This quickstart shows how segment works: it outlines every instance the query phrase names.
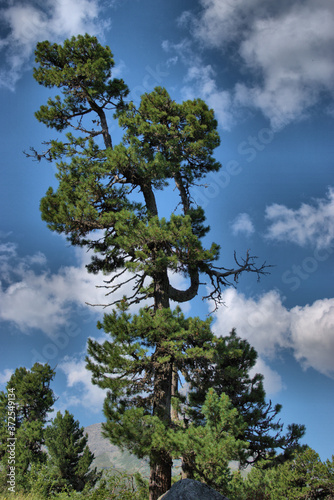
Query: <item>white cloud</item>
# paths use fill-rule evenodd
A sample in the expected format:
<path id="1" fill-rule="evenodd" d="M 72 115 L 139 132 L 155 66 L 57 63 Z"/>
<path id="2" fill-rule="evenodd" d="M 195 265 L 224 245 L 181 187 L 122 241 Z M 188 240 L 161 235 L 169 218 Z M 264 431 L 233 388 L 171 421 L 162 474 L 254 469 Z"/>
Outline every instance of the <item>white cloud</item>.
<path id="1" fill-rule="evenodd" d="M 255 15 L 262 11 L 261 7 L 265 4 L 265 0 L 254 0 L 250 2 L 247 0 L 238 0 L 221 2 L 221 0 L 201 0 L 201 5 L 204 6 L 199 18 L 195 18 L 188 13 L 184 13 L 180 21 L 191 22 L 194 35 L 208 46 L 216 48 L 224 48 L 227 43 L 237 40 L 253 19 Z"/>
<path id="2" fill-rule="evenodd" d="M 62 267 L 57 273 L 53 274 L 43 268 L 36 270 L 32 267 L 38 265 L 46 266 L 46 257 L 40 253 L 21 258 L 17 255 L 15 246 L 8 244 L 6 248 L 10 250 L 10 254 L 3 254 L 2 264 L 0 268 L 2 281 L 0 289 L 0 320 L 13 322 L 21 331 L 26 333 L 35 328 L 41 330 L 51 337 L 61 327 L 67 323 L 71 310 L 71 305 L 75 303 L 82 306 L 89 300 L 101 302 L 104 292 L 96 290 L 96 285 L 101 283 L 101 278 L 94 275 L 88 275 L 83 262 L 79 262 L 79 266 Z"/>
<path id="3" fill-rule="evenodd" d="M 255 232 L 255 229 L 252 221 L 248 213 L 240 213 L 234 220 L 231 225 L 232 229 L 232 234 L 237 235 L 241 233 L 245 234 L 245 236 L 249 236 Z"/>
<path id="4" fill-rule="evenodd" d="M 37 276 L 32 273 L 28 273 L 23 281 L 11 285 L 6 289 L 0 289 L 0 296 L 1 303 L 0 308 L 0 319 L 13 322 L 22 332 L 26 332 L 33 328 L 39 329 L 50 335 L 56 330 L 66 324 L 67 319 L 69 312 L 69 308 L 64 306 L 64 301 L 61 296 L 57 296 L 57 292 L 53 288 L 54 279 L 49 278 L 45 275 Z"/>
<path id="5" fill-rule="evenodd" d="M 94 413 L 100 412 L 103 406 L 103 402 L 106 396 L 106 391 L 97 386 L 92 384 L 91 380 L 92 374 L 85 367 L 85 360 L 79 360 L 67 357 L 57 367 L 67 376 L 67 386 L 69 390 L 65 392 L 62 396 L 66 401 L 66 406 L 82 406 Z M 72 395 L 72 388 L 76 390 Z"/>
<path id="6" fill-rule="evenodd" d="M 293 121 L 305 117 L 312 106 L 320 101 L 324 93 L 333 97 L 334 59 L 334 3 L 330 0 L 307 0 L 303 2 L 299 0 L 275 2 L 274 0 L 236 0 L 229 2 L 218 0 L 200 0 L 203 8 L 198 17 L 186 11 L 181 18 L 181 22 L 190 25 L 194 37 L 205 46 L 220 49 L 225 54 L 230 53 L 234 59 L 239 56 L 239 65 L 244 75 L 248 77 L 248 83 L 239 81 L 229 91 L 229 98 L 236 113 L 238 106 L 253 107 L 260 110 L 269 120 L 274 130 L 278 129 Z"/>
<path id="7" fill-rule="evenodd" d="M 243 104 L 251 104 L 260 109 L 270 119 L 272 126 L 276 129 L 293 120 L 302 118 L 307 110 L 321 99 L 322 92 L 327 91 L 332 93 L 333 89 L 334 67 L 333 51 L 334 47 L 334 9 L 327 2 L 317 3 L 310 1 L 302 5 L 296 2 L 289 10 L 275 17 L 257 19 L 252 26 L 252 30 L 247 39 L 243 41 L 240 47 L 240 53 L 245 63 L 255 73 L 260 72 L 263 81 L 261 85 L 249 86 L 240 83 L 236 89 L 236 99 Z"/>
<path id="8" fill-rule="evenodd" d="M 235 327 L 237 332 L 240 337 L 245 338 L 252 344 L 260 355 L 268 356 L 272 356 L 276 353 L 278 349 L 289 347 L 290 343 L 287 333 L 290 324 L 289 313 L 283 305 L 279 293 L 275 291 L 271 291 L 257 298 L 248 298 L 231 287 L 223 293 L 223 300 L 226 306 L 219 309 L 216 315 L 216 320 L 213 326 L 215 334 L 225 336 Z"/>
<path id="9" fill-rule="evenodd" d="M 60 267 L 57 272 L 51 273 L 47 267 L 47 258 L 41 253 L 19 257 L 16 244 L 8 243 L 0 244 L 0 321 L 8 321 L 12 323 L 23 333 L 28 333 L 33 329 L 41 330 L 52 339 L 58 338 L 59 330 L 65 326 L 71 324 L 71 315 L 74 307 L 85 308 L 93 317 L 107 312 L 114 301 L 122 299 L 124 295 L 129 297 L 133 295 L 134 281 L 125 282 L 135 275 L 126 271 L 120 278 L 116 278 L 112 285 L 125 283 L 110 295 L 111 290 L 105 282 L 111 279 L 112 275 L 94 274 L 88 273 L 86 266 L 91 260 L 91 253 L 81 248 L 75 250 L 77 265 Z M 184 290 L 188 288 L 190 282 L 181 275 L 170 273 L 169 277 L 173 286 Z M 130 305 L 130 312 L 137 313 L 149 300 Z M 180 305 L 184 313 L 188 313 L 191 306 L 188 302 Z M 177 304 L 172 303 L 172 308 Z"/>
<path id="10" fill-rule="evenodd" d="M 269 221 L 270 225 L 267 231 L 266 237 L 271 240 L 290 242 L 294 243 L 300 246 L 312 245 L 318 249 L 328 248 L 334 242 L 334 189 L 330 187 L 326 199 L 317 199 L 313 205 L 303 203 L 298 209 L 291 209 L 283 205 L 277 204 L 273 204 L 266 208 L 265 217 Z"/>
<path id="11" fill-rule="evenodd" d="M 281 349 L 290 347 L 290 341 L 288 333 L 289 323 L 289 313 L 282 304 L 281 299 L 278 293 L 274 291 L 269 292 L 257 298 L 246 298 L 243 294 L 239 294 L 235 289 L 227 289 L 223 295 L 223 299 L 226 306 L 218 310 L 216 314 L 216 320 L 213 325 L 213 330 L 216 335 L 221 336 L 225 336 L 234 328 L 236 328 L 237 335 L 248 340 L 248 341 L 256 350 L 259 356 L 255 366 L 251 371 L 249 375 L 253 376 L 257 373 L 264 375 L 264 387 L 267 394 L 270 395 L 280 392 L 283 388 L 283 384 L 280 375 L 269 367 L 263 358 L 272 358 Z"/>
<path id="12" fill-rule="evenodd" d="M 87 307 L 94 314 L 102 314 L 102 307 L 93 308 L 86 305 L 86 303 L 103 305 L 121 298 L 127 291 L 132 293 L 132 281 L 113 294 L 112 299 L 104 295 L 109 291 L 103 287 L 106 277 L 100 274 L 96 275 L 88 273 L 85 266 L 90 260 L 90 254 L 81 249 L 76 252 L 78 265 L 63 267 L 53 274 L 45 268 L 35 270 L 33 266 L 45 265 L 46 259 L 44 255 L 40 253 L 20 258 L 17 253 L 15 245 L 7 244 L 2 246 L 3 253 L 0 259 L 0 307 L 0 320 L 13 322 L 22 332 L 28 333 L 32 329 L 39 329 L 52 338 L 60 328 L 69 323 L 72 306 Z M 123 275 L 122 279 L 126 279 L 131 275 Z"/>
<path id="13" fill-rule="evenodd" d="M 9 243 L 4 243 L 0 244 L 0 271 L 1 279 L 4 279 L 8 281 L 10 280 L 10 277 L 9 277 L 11 269 L 9 263 L 9 261 L 14 257 L 16 257 L 17 252 L 17 248 L 15 244 L 11 242 L 7 242 Z"/>
<path id="14" fill-rule="evenodd" d="M 99 11 L 98 0 L 46 0 L 43 4 L 43 8 L 32 2 L 11 2 L 0 10 L 0 15 L 8 33 L 0 42 L 0 50 L 5 51 L 5 62 L 0 71 L 0 85 L 13 90 L 22 73 L 31 60 L 37 42 L 47 39 L 53 42 L 61 41 L 66 38 L 79 34 L 87 33 L 96 35 L 101 33 L 106 25 L 105 21 L 98 20 Z"/>
<path id="15" fill-rule="evenodd" d="M 223 129 L 230 130 L 234 123 L 233 104 L 230 92 L 226 90 L 219 89 L 215 80 L 216 74 L 211 64 L 205 65 L 199 55 L 194 52 L 189 40 L 184 40 L 178 44 L 173 44 L 167 41 L 163 42 L 162 47 L 166 52 L 175 51 L 177 55 L 170 59 L 176 60 L 180 59 L 187 67 L 187 71 L 181 91 L 184 99 L 194 99 L 199 97 L 206 101 L 209 107 L 214 109 L 215 115 L 220 125 Z"/>
<path id="16" fill-rule="evenodd" d="M 291 311 L 291 324 L 292 342 L 294 346 L 295 357 L 305 369 L 311 367 L 320 372 L 329 376 L 334 377 L 334 299 L 324 299 L 318 300 L 312 304 L 304 307 L 294 307 Z"/>
<path id="17" fill-rule="evenodd" d="M 234 326 L 240 337 L 247 339 L 256 349 L 260 357 L 260 363 L 263 363 L 264 358 L 270 358 L 279 353 L 281 349 L 291 349 L 295 358 L 303 368 L 312 368 L 327 376 L 334 378 L 334 298 L 319 300 L 310 305 L 297 306 L 289 310 L 283 304 L 280 295 L 274 290 L 255 298 L 247 298 L 233 289 L 229 289 L 224 292 L 223 297 L 226 307 L 222 307 L 216 314 L 216 320 L 213 326 L 214 332 L 218 335 L 225 336 Z M 274 375 L 267 371 L 267 375 L 274 386 L 280 387 L 280 380 Z"/>
<path id="18" fill-rule="evenodd" d="M 219 90 L 215 80 L 215 74 L 211 65 L 204 66 L 195 62 L 189 67 L 187 75 L 185 79 L 187 86 L 184 86 L 182 90 L 186 99 L 193 99 L 199 96 L 207 103 L 210 108 L 214 109 L 216 117 L 221 127 L 229 131 L 234 123 L 234 118 L 232 112 L 232 99 L 229 91 Z"/>
<path id="19" fill-rule="evenodd" d="M 278 393 L 284 389 L 285 387 L 283 383 L 280 375 L 275 371 L 271 369 L 261 357 L 259 357 L 254 367 L 249 372 L 250 377 L 256 376 L 254 374 L 261 373 L 264 377 L 263 383 L 265 391 L 267 396 L 270 396 Z"/>
<path id="20" fill-rule="evenodd" d="M 2 372 L 0 372 L 0 384 L 3 385 L 7 384 L 7 383 L 14 372 L 15 371 L 8 369 L 6 369 Z"/>

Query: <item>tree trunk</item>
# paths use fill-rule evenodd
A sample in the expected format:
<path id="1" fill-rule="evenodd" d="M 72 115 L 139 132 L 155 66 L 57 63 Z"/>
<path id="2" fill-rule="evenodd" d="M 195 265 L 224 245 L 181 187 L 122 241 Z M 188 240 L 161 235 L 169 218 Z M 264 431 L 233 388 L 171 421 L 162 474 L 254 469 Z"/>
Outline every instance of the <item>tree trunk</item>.
<path id="1" fill-rule="evenodd" d="M 181 457 L 182 463 L 182 467 L 181 478 L 184 479 L 194 479 L 194 469 L 192 463 L 193 462 L 195 458 L 195 453 L 191 453 L 186 456 Z"/>
<path id="2" fill-rule="evenodd" d="M 149 497 L 149 500 L 156 500 L 171 488 L 171 482 L 172 460 L 168 453 L 159 453 L 159 455 L 155 455 L 151 460 L 150 465 Z"/>
<path id="3" fill-rule="evenodd" d="M 153 410 L 153 414 L 159 417 L 165 424 L 167 429 L 171 422 L 171 399 L 172 377 L 172 363 L 168 362 L 161 364 L 157 361 L 155 365 L 154 395 Z M 157 500 L 160 496 L 171 488 L 171 478 L 172 460 L 167 450 L 158 450 L 150 457 L 150 478 L 149 491 L 150 493 L 149 500 Z M 166 350 L 158 345 L 152 358 L 159 358 L 166 354 Z"/>
<path id="4" fill-rule="evenodd" d="M 177 396 L 178 390 L 178 372 L 174 362 L 172 368 L 172 379 L 171 396 L 172 398 Z M 171 410 L 171 421 L 176 423 L 179 419 L 178 413 L 177 409 L 172 407 Z"/>
<path id="5" fill-rule="evenodd" d="M 154 365 L 154 383 L 153 414 L 159 417 L 165 424 L 168 429 L 171 422 L 171 401 L 172 389 L 173 367 L 172 361 L 161 364 L 158 359 L 169 354 L 167 350 L 159 344 L 156 348 L 155 352 L 152 358 Z M 171 488 L 172 463 L 172 459 L 167 450 L 158 450 L 151 455 L 150 462 L 149 500 L 156 500 L 163 494 Z M 154 307 L 155 311 L 169 307 L 169 298 L 168 293 L 169 283 L 167 271 L 156 274 L 154 278 Z M 162 342 L 165 339 L 161 338 Z"/>

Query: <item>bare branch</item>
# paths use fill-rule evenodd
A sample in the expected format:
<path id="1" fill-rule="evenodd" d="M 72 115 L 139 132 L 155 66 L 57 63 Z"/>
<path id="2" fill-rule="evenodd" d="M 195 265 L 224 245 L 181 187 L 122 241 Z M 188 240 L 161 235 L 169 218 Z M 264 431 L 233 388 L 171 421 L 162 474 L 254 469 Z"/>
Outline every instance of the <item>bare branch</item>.
<path id="1" fill-rule="evenodd" d="M 125 267 L 122 271 L 116 274 L 109 279 L 111 280 L 104 280 L 104 283 L 109 283 L 109 284 L 113 282 L 116 279 L 123 275 L 127 270 Z M 103 286 L 98 286 L 98 288 L 102 288 Z M 107 288 L 107 286 L 105 286 L 103 287 Z"/>
<path id="2" fill-rule="evenodd" d="M 107 285 L 98 285 L 97 288 L 112 288 L 106 295 L 107 297 L 119 289 L 124 285 L 134 280 L 135 280 L 135 284 L 132 289 L 133 290 L 133 294 L 129 296 L 123 297 L 114 301 L 110 303 L 104 304 L 93 304 L 86 302 L 87 305 L 95 307 L 101 307 L 105 308 L 121 303 L 125 301 L 129 306 L 133 304 L 137 304 L 151 296 L 147 291 L 143 289 L 144 282 L 147 276 L 144 272 L 142 275 L 138 274 L 138 273 L 126 280 L 111 286 Z M 119 277 L 128 269 L 125 268 L 118 274 L 111 278 L 110 282 Z"/>
<path id="3" fill-rule="evenodd" d="M 116 291 L 126 284 L 132 281 L 137 279 L 137 280 L 136 284 L 142 281 L 142 277 L 140 275 L 136 274 L 135 275 L 126 280 L 111 286 L 109 285 L 101 285 L 96 287 L 99 288 L 108 288 L 112 289 L 105 295 L 108 296 Z M 134 286 L 133 289 L 137 289 L 137 285 Z"/>
<path id="4" fill-rule="evenodd" d="M 236 256 L 236 252 L 234 252 L 234 259 L 238 267 L 230 269 L 220 268 L 210 265 L 206 265 L 205 273 L 209 276 L 211 285 L 213 289 L 208 295 L 202 297 L 202 299 L 213 299 L 215 304 L 215 308 L 213 312 L 216 311 L 219 305 L 223 304 L 222 295 L 223 288 L 230 286 L 235 287 L 238 282 L 240 275 L 245 272 L 249 272 L 257 274 L 257 278 L 259 282 L 261 276 L 270 274 L 267 269 L 274 266 L 270 265 L 267 265 L 265 261 L 261 266 L 257 267 L 255 262 L 257 258 L 256 256 L 251 256 L 248 249 L 245 258 L 243 258 L 241 263 Z M 233 277 L 233 281 L 229 280 L 228 277 Z"/>
<path id="5" fill-rule="evenodd" d="M 43 158 L 50 162 L 54 160 L 53 159 L 51 155 L 51 147 L 45 151 L 41 153 L 38 153 L 36 149 L 32 147 L 28 148 L 30 149 L 31 153 L 27 153 L 26 151 L 23 151 L 23 154 L 28 158 L 33 158 L 33 161 L 38 161 L 40 162 Z"/>

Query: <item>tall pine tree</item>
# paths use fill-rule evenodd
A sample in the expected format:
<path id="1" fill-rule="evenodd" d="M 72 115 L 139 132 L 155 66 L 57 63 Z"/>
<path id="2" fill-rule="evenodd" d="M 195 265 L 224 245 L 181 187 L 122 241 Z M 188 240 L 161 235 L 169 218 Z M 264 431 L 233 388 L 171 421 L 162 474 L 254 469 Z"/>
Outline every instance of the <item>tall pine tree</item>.
<path id="1" fill-rule="evenodd" d="M 36 114 L 38 120 L 59 132 L 68 130 L 63 141 L 50 140 L 44 153 L 31 152 L 38 159 L 44 158 L 57 161 L 59 186 L 55 192 L 51 187 L 41 202 L 42 216 L 52 230 L 66 234 L 74 245 L 80 245 L 97 252 L 88 267 L 91 272 L 102 271 L 109 276 L 105 285 L 109 294 L 132 283 L 132 290 L 126 297 L 128 304 L 151 300 L 154 312 L 168 310 L 171 300 L 180 303 L 192 300 L 199 293 L 200 277 L 212 286 L 207 296 L 219 304 L 223 289 L 245 272 L 255 273 L 258 277 L 266 272 L 266 265 L 257 266 L 254 258 L 248 253 L 240 261 L 235 255 L 235 267 L 228 269 L 214 265 L 219 257 L 219 246 L 213 243 L 209 249 L 204 248 L 201 241 L 207 232 L 203 209 L 195 204 L 191 196 L 192 187 L 209 173 L 216 171 L 221 167 L 211 154 L 220 142 L 214 114 L 202 100 L 197 99 L 177 104 L 162 87 L 143 95 L 139 106 L 124 101 L 129 91 L 122 80 L 112 79 L 113 57 L 108 47 L 102 47 L 94 37 L 80 35 L 59 45 L 42 42 L 37 45 L 35 78 L 42 86 L 60 88 L 61 94 L 49 99 Z M 176 364 L 171 352 L 169 334 L 162 329 L 153 347 L 154 368 L 151 372 L 153 387 L 153 415 L 168 428 L 172 419 L 172 397 L 177 391 Z M 157 449 L 150 457 L 151 468 L 150 489 L 151 500 L 155 500 L 171 486 L 171 456 L 167 451 Z M 171 195 L 170 217 L 160 217 L 157 194 L 167 188 L 171 194 L 173 186 L 178 194 L 177 203 Z M 111 139 L 109 115 L 116 116 L 125 133 L 122 142 L 114 146 Z M 173 286 L 170 280 L 171 273 L 179 273 L 188 279 L 188 287 L 182 290 Z M 110 305 L 122 301 L 111 298 Z"/>

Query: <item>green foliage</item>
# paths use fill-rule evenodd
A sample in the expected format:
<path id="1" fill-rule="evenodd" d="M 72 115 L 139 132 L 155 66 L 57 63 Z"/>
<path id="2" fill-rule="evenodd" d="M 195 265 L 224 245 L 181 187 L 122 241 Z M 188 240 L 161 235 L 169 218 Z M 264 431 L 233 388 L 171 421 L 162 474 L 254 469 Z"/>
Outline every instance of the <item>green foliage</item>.
<path id="1" fill-rule="evenodd" d="M 44 464 L 33 464 L 27 478 L 27 483 L 26 490 L 38 495 L 44 499 L 47 499 L 53 496 L 58 492 L 64 489 L 68 489 L 66 481 L 60 478 L 58 470 L 56 466 L 51 464 L 49 460 Z"/>
<path id="2" fill-rule="evenodd" d="M 149 455 L 159 446 L 168 451 L 169 445 L 165 438 L 166 429 L 169 425 L 169 420 L 164 424 L 164 408 L 157 409 L 158 399 L 154 391 L 155 383 L 154 373 L 158 369 L 171 362 L 181 366 L 191 355 L 193 359 L 204 355 L 204 342 L 212 337 L 210 330 L 210 320 L 202 321 L 197 318 L 186 319 L 179 308 L 174 311 L 164 309 L 153 312 L 147 309 L 141 309 L 138 315 L 129 315 L 125 305 L 106 317 L 100 327 L 110 334 L 111 340 L 101 344 L 89 338 L 88 349 L 87 368 L 92 371 L 92 381 L 101 387 L 109 389 L 108 396 L 105 401 L 104 410 L 108 422 L 102 425 L 105 433 L 114 444 L 128 449 L 139 457 Z M 163 356 L 158 356 L 154 348 L 157 344 L 161 345 Z"/>
<path id="3" fill-rule="evenodd" d="M 18 492 L 14 494 L 6 492 L 0 495 L 0 500 L 8 500 L 15 497 L 16 500 L 43 500 L 51 498 L 57 500 L 94 500 L 148 500 L 148 482 L 138 474 L 132 475 L 114 470 L 104 472 L 102 479 L 97 484 L 94 488 L 86 486 L 82 492 L 77 492 L 66 487 L 62 491 L 58 492 L 52 486 L 53 479 L 58 485 L 55 471 L 48 466 L 43 466 L 38 468 L 34 466 L 29 477 L 29 482 L 30 490 L 23 493 Z"/>
<path id="4" fill-rule="evenodd" d="M 214 149 L 221 143 L 217 130 L 217 123 L 212 112 L 202 100 L 197 99 L 179 104 L 171 99 L 165 88 L 157 87 L 152 93 L 143 95 L 138 109 L 131 103 L 125 111 L 119 114 L 119 123 L 125 129 L 124 142 L 128 147 L 127 149 L 144 170 L 140 173 L 152 179 L 154 187 L 159 188 L 178 173 L 190 184 L 196 179 L 200 179 L 208 172 L 218 170 L 221 165 L 211 156 Z"/>
<path id="5" fill-rule="evenodd" d="M 114 65 L 113 55 L 108 47 L 101 47 L 96 38 L 86 34 L 77 36 L 65 41 L 63 45 L 51 44 L 47 41 L 38 43 L 35 55 L 39 67 L 34 69 L 34 77 L 39 84 L 49 88 L 56 87 L 61 88 L 64 96 L 63 100 L 58 96 L 53 99 L 49 99 L 47 105 L 42 106 L 36 114 L 37 119 L 48 126 L 59 131 L 67 128 L 73 118 L 89 113 L 93 107 L 99 115 L 99 110 L 112 105 L 117 108 L 128 93 L 128 89 L 122 80 L 115 79 L 111 80 L 111 70 Z M 52 151 L 55 157 L 56 151 Z"/>
<path id="6" fill-rule="evenodd" d="M 252 469 L 245 480 L 241 478 L 240 473 L 235 473 L 229 487 L 229 496 L 235 500 L 295 500 L 299 499 L 310 500 L 316 500 L 325 499 L 329 500 L 334 498 L 334 474 L 333 470 L 334 460 L 334 456 L 331 461 L 321 462 L 319 455 L 310 448 L 306 448 L 295 455 L 293 459 L 271 468 L 267 468 L 264 462 L 260 463 Z"/>
<path id="7" fill-rule="evenodd" d="M 41 445 L 44 443 L 43 422 L 35 421 L 30 422 L 23 422 L 21 426 L 16 433 L 15 461 L 16 483 L 20 488 L 26 489 L 28 477 L 28 469 L 34 464 L 43 464 L 46 460 L 46 453 L 41 449 Z"/>
<path id="8" fill-rule="evenodd" d="M 154 454 L 157 450 L 169 452 L 176 458 L 182 457 L 183 465 L 188 475 L 204 480 L 216 488 L 224 488 L 229 479 L 228 462 L 235 459 L 244 464 L 258 457 L 276 455 L 276 450 L 287 443 L 288 437 L 281 434 L 282 426 L 274 420 L 280 407 L 271 410 L 271 404 L 266 403 L 261 375 L 250 378 L 249 371 L 256 364 L 257 352 L 244 340 L 238 338 L 234 330 L 228 337 L 215 338 L 210 328 L 211 319 L 203 321 L 198 318 L 185 318 L 178 306 L 174 311 L 164 309 L 154 312 L 148 309 L 141 309 L 137 315 L 129 315 L 125 303 L 111 314 L 105 315 L 103 322 L 97 325 L 110 335 L 110 339 L 101 344 L 89 338 L 88 347 L 87 368 L 92 371 L 92 382 L 109 391 L 104 404 L 104 411 L 107 421 L 103 424 L 104 434 L 115 445 L 127 449 L 140 458 Z M 189 386 L 187 398 L 178 391 L 173 394 L 172 403 L 176 417 L 172 422 L 164 420 L 163 412 L 155 412 L 154 371 L 168 363 L 172 363 L 178 373 L 182 374 Z M 164 357 L 158 357 L 153 347 L 158 344 L 163 348 Z"/>
<path id="9" fill-rule="evenodd" d="M 104 500 L 108 497 L 108 500 L 148 500 L 148 482 L 141 477 L 140 474 L 131 475 L 124 472 L 112 471 L 105 472 L 101 480 L 95 489 L 85 493 L 85 497 L 89 500 Z"/>
<path id="10" fill-rule="evenodd" d="M 190 365 L 185 371 L 185 377 L 189 385 L 190 417 L 196 421 L 201 420 L 201 408 L 204 403 L 206 395 L 210 388 L 214 389 L 218 395 L 226 393 L 246 424 L 240 438 L 248 442 L 248 448 L 249 454 L 247 458 L 248 463 L 263 459 L 277 460 L 277 449 L 284 450 L 280 460 L 287 460 L 298 446 L 298 442 L 305 432 L 305 426 L 293 424 L 287 427 L 287 433 L 283 434 L 283 426 L 276 417 L 281 409 L 281 405 L 272 406 L 271 402 L 267 403 L 263 386 L 263 375 L 255 374 L 251 379 L 249 372 L 255 365 L 257 358 L 256 350 L 245 340 L 238 337 L 234 329 L 229 336 L 211 337 L 211 350 L 212 356 L 206 356 L 201 359 L 201 369 L 191 370 L 191 358 L 189 361 Z"/>
<path id="11" fill-rule="evenodd" d="M 106 496 L 111 499 L 124 499 L 143 500 L 148 497 L 148 485 L 139 474 L 132 476 L 125 473 L 114 472 L 101 478 L 101 473 L 97 473 L 96 468 L 90 469 L 94 457 L 87 445 L 87 436 L 72 415 L 66 410 L 63 416 L 59 411 L 49 427 L 44 428 L 48 412 L 55 401 L 50 385 L 55 373 L 49 366 L 36 363 L 30 371 L 21 367 L 14 372 L 7 385 L 7 391 L 14 392 L 16 405 L 15 410 L 16 419 L 15 432 L 15 493 L 8 492 L 7 461 L 6 447 L 8 434 L 8 399 L 4 391 L 0 393 L 2 463 L 0 465 L 0 489 L 3 493 L 1 499 L 15 498 L 25 500 L 42 500 L 50 498 L 69 499 L 105 500 Z M 49 457 L 40 447 L 45 443 L 48 449 Z"/>
<path id="12" fill-rule="evenodd" d="M 41 421 L 46 422 L 47 413 L 50 412 L 55 401 L 54 393 L 50 388 L 50 384 L 54 377 L 55 373 L 48 364 L 43 365 L 36 362 L 30 371 L 23 367 L 17 368 L 7 384 L 6 389 L 13 388 L 16 396 L 15 401 L 17 403 L 16 420 L 16 426 L 20 427 L 23 422 Z"/>
<path id="13" fill-rule="evenodd" d="M 36 493 L 19 492 L 13 493 L 7 492 L 5 493 L 0 494 L 0 500 L 9 500 L 13 498 L 13 499 L 18 500 L 44 500 L 44 497 L 43 497 Z"/>
<path id="14" fill-rule="evenodd" d="M 201 411 L 204 419 L 204 425 L 197 425 L 193 423 L 183 426 L 179 424 L 179 430 L 174 431 L 174 439 L 177 455 L 182 457 L 184 470 L 193 478 L 204 482 L 215 489 L 224 493 L 231 478 L 229 463 L 233 460 L 240 460 L 243 455 L 247 453 L 248 443 L 239 439 L 245 426 L 244 422 L 235 408 L 233 408 L 227 395 L 223 393 L 220 397 L 216 394 L 214 390 L 210 388 Z"/>
<path id="15" fill-rule="evenodd" d="M 35 463 L 45 463 L 46 455 L 42 448 L 44 443 L 43 428 L 47 420 L 47 413 L 51 411 L 55 400 L 54 394 L 49 385 L 56 374 L 48 364 L 35 363 L 30 371 L 23 367 L 16 369 L 6 386 L 7 393 L 0 392 L 0 452 L 1 464 L 7 472 L 9 465 L 6 453 L 7 449 L 8 439 L 11 435 L 16 438 L 15 445 L 15 472 L 16 484 L 18 488 L 25 488 L 27 484 L 27 472 L 30 466 Z M 15 425 L 9 417 L 9 400 L 15 401 L 15 408 L 11 408 L 15 417 Z M 16 398 L 7 398 L 9 392 L 14 394 Z M 12 429 L 10 435 L 8 428 Z"/>
<path id="16" fill-rule="evenodd" d="M 87 445 L 88 435 L 84 436 L 84 429 L 79 427 L 79 422 L 74 420 L 72 413 L 71 415 L 66 409 L 64 415 L 58 412 L 51 425 L 45 429 L 45 442 L 50 456 L 49 463 L 53 478 L 55 473 L 58 480 L 58 484 L 52 486 L 58 491 L 65 486 L 75 489 L 77 491 L 82 491 L 87 483 L 92 487 L 99 478 L 96 469 L 90 470 L 91 464 L 94 458 Z"/>
<path id="17" fill-rule="evenodd" d="M 307 448 L 302 454 L 298 455 L 292 462 L 288 463 L 289 470 L 291 479 L 290 480 L 291 487 L 299 494 L 298 498 L 316 499 L 325 498 L 334 498 L 334 455 L 331 461 L 322 462 L 318 454 L 310 448 Z"/>

